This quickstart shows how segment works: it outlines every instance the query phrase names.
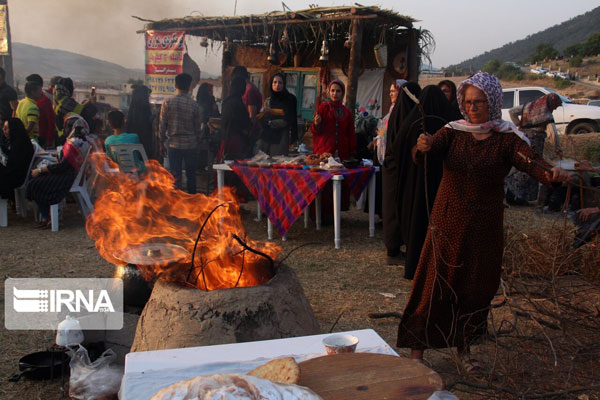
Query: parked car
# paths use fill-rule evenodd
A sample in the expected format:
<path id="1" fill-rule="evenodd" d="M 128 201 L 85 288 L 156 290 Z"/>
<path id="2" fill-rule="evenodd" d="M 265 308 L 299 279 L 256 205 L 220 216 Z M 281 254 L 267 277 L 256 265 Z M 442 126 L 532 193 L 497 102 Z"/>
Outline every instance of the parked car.
<path id="1" fill-rule="evenodd" d="M 548 71 L 547 73 L 546 71 L 546 76 L 550 76 L 548 77 L 553 78 L 557 75 L 559 74 L 553 71 Z"/>
<path id="2" fill-rule="evenodd" d="M 553 111 L 553 116 L 560 133 L 567 134 L 575 134 L 596 132 L 600 132 L 600 107 L 589 105 L 575 104 L 570 98 L 563 96 L 551 89 L 543 87 L 520 87 L 503 89 L 503 95 L 502 118 L 506 120 L 510 121 L 510 117 L 508 111 L 512 107 L 525 104 L 535 100 L 547 94 L 552 93 L 558 94 L 564 104 Z"/>
<path id="3" fill-rule="evenodd" d="M 555 75 L 558 77 L 564 79 L 569 79 L 567 80 L 571 79 L 570 75 L 566 73 L 562 72 L 560 72 Z"/>
<path id="4" fill-rule="evenodd" d="M 529 70 L 531 71 L 530 72 L 534 74 L 541 74 L 541 72 L 539 68 L 533 68 Z"/>

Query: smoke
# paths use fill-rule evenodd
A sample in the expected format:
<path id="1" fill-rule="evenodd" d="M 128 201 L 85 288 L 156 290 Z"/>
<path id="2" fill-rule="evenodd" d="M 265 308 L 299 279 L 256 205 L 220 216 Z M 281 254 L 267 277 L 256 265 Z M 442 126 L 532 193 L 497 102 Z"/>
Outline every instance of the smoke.
<path id="1" fill-rule="evenodd" d="M 176 0 L 104 0 L 100 1 L 88 0 L 63 0 L 52 2 L 45 0 L 30 0 L 26 1 L 9 1 L 9 15 L 11 27 L 12 41 L 26 43 L 51 49 L 62 49 L 116 63 L 129 68 L 144 68 L 144 36 L 135 32 L 144 28 L 144 22 L 134 19 L 132 15 L 153 20 L 182 17 L 190 15 L 231 15 L 233 8 L 228 12 L 222 7 L 208 1 Z M 204 56 L 201 60 L 192 54 L 203 70 Z M 220 61 L 217 68 L 210 68 L 220 73 Z"/>

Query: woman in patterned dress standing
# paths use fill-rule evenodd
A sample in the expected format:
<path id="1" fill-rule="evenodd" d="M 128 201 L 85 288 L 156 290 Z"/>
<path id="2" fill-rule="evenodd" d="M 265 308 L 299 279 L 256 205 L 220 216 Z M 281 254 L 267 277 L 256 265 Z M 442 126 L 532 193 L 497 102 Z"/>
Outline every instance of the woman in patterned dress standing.
<path id="1" fill-rule="evenodd" d="M 432 136 L 422 134 L 413 150 L 414 160 L 422 162 L 425 156 L 442 158 L 444 171 L 431 214 L 430 224 L 413 283 L 412 291 L 400 324 L 397 343 L 398 347 L 411 348 L 411 358 L 421 360 L 425 349 L 452 347 L 456 346 L 465 370 L 472 373 L 480 372 L 478 363 L 470 357 L 469 346 L 487 332 L 487 320 L 490 303 L 499 286 L 503 251 L 503 181 L 512 166 L 529 174 L 544 184 L 568 179 L 568 173 L 558 168 L 552 168 L 551 174 L 523 158 L 520 154 L 551 169 L 531 148 L 513 124 L 501 119 L 502 90 L 497 78 L 487 73 L 478 73 L 460 84 L 458 90 L 459 107 L 465 120 L 451 122 Z"/>

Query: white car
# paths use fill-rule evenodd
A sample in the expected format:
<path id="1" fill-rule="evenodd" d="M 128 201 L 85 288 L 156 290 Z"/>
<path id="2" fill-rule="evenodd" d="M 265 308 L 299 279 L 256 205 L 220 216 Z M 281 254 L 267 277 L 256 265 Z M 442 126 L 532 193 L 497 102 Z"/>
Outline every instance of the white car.
<path id="1" fill-rule="evenodd" d="M 561 95 L 551 89 L 543 87 L 521 87 L 517 88 L 509 88 L 503 89 L 502 119 L 511 121 L 508 111 L 512 107 L 525 104 L 535 100 L 547 94 L 552 93 L 558 94 L 564 104 L 553 111 L 553 115 L 556 125 L 560 133 L 567 134 L 576 134 L 583 133 L 600 132 L 600 107 L 589 105 L 576 104 L 569 98 Z"/>
<path id="2" fill-rule="evenodd" d="M 567 79 L 567 80 L 571 79 L 570 75 L 566 73 L 562 72 L 560 72 L 556 74 L 556 76 L 563 79 Z"/>
<path id="3" fill-rule="evenodd" d="M 530 72 L 534 74 L 541 74 L 541 70 L 540 72 L 539 68 L 534 68 L 530 69 Z"/>
<path id="4" fill-rule="evenodd" d="M 553 77 L 557 76 L 557 73 L 552 71 L 548 71 L 547 73 L 546 71 L 546 76 L 550 77 L 554 78 Z"/>

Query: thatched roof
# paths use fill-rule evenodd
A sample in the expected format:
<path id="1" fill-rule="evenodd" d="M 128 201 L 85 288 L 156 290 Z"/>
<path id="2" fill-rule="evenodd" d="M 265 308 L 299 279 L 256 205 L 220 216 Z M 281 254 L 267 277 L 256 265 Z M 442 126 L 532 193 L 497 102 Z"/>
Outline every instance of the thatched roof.
<path id="1" fill-rule="evenodd" d="M 232 41 L 239 41 L 251 45 L 265 43 L 265 37 L 277 37 L 285 30 L 290 34 L 302 32 L 305 40 L 315 40 L 323 36 L 323 32 L 348 32 L 352 21 L 358 19 L 363 20 L 367 31 L 375 32 L 382 29 L 392 32 L 412 28 L 412 23 L 418 21 L 408 16 L 401 15 L 391 10 L 387 10 L 374 6 L 370 7 L 358 6 L 343 6 L 341 7 L 318 7 L 295 11 L 278 11 L 262 14 L 239 16 L 194 16 L 156 21 L 149 21 L 141 32 L 152 30 L 167 31 L 185 31 L 187 35 L 204 36 L 212 40 L 223 41 L 227 38 Z"/>

